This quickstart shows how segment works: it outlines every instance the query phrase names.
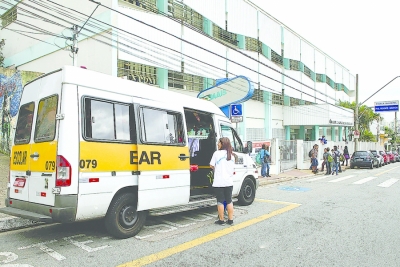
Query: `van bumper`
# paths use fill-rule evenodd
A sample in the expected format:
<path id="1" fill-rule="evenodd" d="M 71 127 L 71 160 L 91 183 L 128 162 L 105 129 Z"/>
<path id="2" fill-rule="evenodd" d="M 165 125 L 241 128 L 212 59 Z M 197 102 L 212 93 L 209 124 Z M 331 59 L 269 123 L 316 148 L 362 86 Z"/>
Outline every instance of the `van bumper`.
<path id="1" fill-rule="evenodd" d="M 10 198 L 6 198 L 5 202 L 6 206 L 5 208 L 1 208 L 0 212 L 10 215 L 40 222 L 51 223 L 59 222 L 64 223 L 74 222 L 76 218 L 77 202 L 77 195 L 63 195 L 65 196 L 57 195 L 55 201 L 55 206 L 50 206 L 18 200 Z"/>

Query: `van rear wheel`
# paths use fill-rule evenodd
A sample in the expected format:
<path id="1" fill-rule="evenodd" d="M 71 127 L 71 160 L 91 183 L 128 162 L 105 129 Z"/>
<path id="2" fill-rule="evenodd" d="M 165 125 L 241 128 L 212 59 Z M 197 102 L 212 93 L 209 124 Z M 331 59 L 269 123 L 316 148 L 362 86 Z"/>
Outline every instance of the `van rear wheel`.
<path id="1" fill-rule="evenodd" d="M 239 204 L 243 206 L 247 206 L 252 204 L 255 198 L 255 195 L 256 191 L 254 182 L 250 179 L 251 178 L 246 177 L 243 182 L 238 198 L 238 200 Z"/>
<path id="2" fill-rule="evenodd" d="M 105 220 L 105 225 L 108 232 L 113 236 L 117 238 L 127 238 L 132 237 L 139 233 L 143 226 L 144 226 L 147 215 L 147 211 L 137 211 L 137 201 L 133 193 L 123 193 L 115 198 L 112 202 L 106 215 Z"/>

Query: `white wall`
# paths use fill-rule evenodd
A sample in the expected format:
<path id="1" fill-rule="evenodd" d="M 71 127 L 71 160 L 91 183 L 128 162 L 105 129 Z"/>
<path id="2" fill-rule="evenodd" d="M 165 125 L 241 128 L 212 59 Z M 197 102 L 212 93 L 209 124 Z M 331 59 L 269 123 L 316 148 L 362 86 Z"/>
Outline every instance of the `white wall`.
<path id="1" fill-rule="evenodd" d="M 98 42 L 91 39 L 87 39 L 82 41 L 78 43 L 79 48 L 78 57 L 78 66 L 86 66 L 88 69 L 107 74 L 112 76 L 113 70 L 113 60 L 117 60 L 112 58 L 112 48 L 109 46 Z M 20 70 L 33 71 L 45 73 L 56 70 L 64 65 L 72 65 L 72 59 L 67 51 L 59 50 L 59 51 L 49 54 L 38 59 L 34 61 L 21 65 L 18 69 Z"/>

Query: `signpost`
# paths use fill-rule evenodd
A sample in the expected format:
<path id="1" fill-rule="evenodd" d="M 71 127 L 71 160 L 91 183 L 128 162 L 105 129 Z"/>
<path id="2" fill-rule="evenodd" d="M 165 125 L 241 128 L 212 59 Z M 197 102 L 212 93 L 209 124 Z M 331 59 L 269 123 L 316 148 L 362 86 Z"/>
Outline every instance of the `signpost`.
<path id="1" fill-rule="evenodd" d="M 243 108 L 242 104 L 231 104 L 230 107 L 230 118 L 232 123 L 244 122 L 243 121 Z"/>
<path id="2" fill-rule="evenodd" d="M 399 101 L 397 100 L 393 100 L 395 101 L 383 101 L 375 102 L 374 104 L 375 112 L 395 112 L 399 111 Z"/>

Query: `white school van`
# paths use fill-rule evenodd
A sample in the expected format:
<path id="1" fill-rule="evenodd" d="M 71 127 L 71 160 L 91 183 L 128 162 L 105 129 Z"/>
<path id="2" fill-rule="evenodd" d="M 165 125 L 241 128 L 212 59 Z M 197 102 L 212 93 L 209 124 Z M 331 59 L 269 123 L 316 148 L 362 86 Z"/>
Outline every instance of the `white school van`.
<path id="1" fill-rule="evenodd" d="M 241 141 L 227 117 L 212 102 L 75 67 L 66 66 L 59 70 L 40 77 L 25 86 L 22 95 L 11 156 L 8 195 L 5 207 L 0 212 L 38 221 L 66 223 L 104 217 L 107 230 L 115 237 L 124 238 L 136 235 L 144 224 L 148 213 L 164 214 L 216 203 L 210 181 L 210 160 L 220 137 L 228 137 L 231 141 L 236 158 L 233 193 L 241 205 L 249 205 L 253 202 L 258 184 L 258 174 L 253 161 L 247 154 Z"/>

